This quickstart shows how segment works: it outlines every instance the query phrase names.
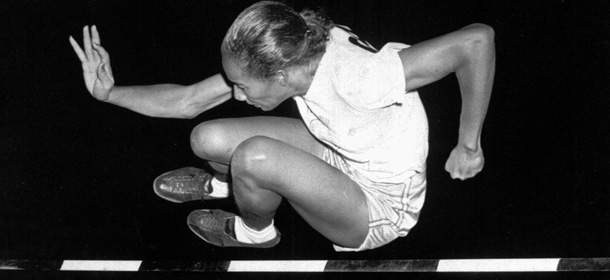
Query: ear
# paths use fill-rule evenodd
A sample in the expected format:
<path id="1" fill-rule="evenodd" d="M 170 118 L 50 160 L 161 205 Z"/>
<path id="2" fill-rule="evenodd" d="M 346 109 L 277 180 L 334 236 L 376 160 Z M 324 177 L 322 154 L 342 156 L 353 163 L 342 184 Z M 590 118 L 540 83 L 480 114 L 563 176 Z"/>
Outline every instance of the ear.
<path id="1" fill-rule="evenodd" d="M 274 76 L 274 78 L 279 85 L 282 86 L 286 86 L 290 83 L 288 83 L 289 79 L 289 73 L 285 70 L 282 69 L 282 70 L 277 71 Z"/>

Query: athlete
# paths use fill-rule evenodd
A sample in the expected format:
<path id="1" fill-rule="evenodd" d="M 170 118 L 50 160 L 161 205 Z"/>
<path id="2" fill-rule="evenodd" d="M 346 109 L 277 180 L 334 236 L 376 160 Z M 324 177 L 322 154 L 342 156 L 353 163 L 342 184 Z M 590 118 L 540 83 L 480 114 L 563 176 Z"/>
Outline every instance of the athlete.
<path id="1" fill-rule="evenodd" d="M 167 84 L 144 86 L 115 86 L 108 53 L 101 45 L 97 27 L 85 27 L 83 48 L 70 36 L 70 41 L 83 66 L 86 87 L 94 97 L 148 116 L 175 118 L 192 118 L 234 97 L 266 111 L 293 97 L 303 120 L 278 117 L 255 117 L 206 121 L 194 128 L 191 137 L 192 150 L 216 171 L 212 174 L 198 168 L 188 167 L 162 174 L 154 182 L 154 191 L 162 198 L 177 203 L 234 197 L 240 213 L 205 209 L 193 211 L 186 222 L 195 234 L 212 245 L 266 248 L 274 246 L 280 241 L 280 234 L 272 221 L 282 199 L 286 199 L 311 226 L 334 243 L 336 251 L 358 251 L 377 248 L 407 234 L 417 222 L 424 200 L 426 188 L 426 160 L 428 149 L 428 126 L 424 109 L 416 89 L 454 72 L 458 78 L 462 101 L 458 142 L 444 166 L 452 178 L 467 179 L 482 171 L 484 158 L 480 142 L 482 129 L 491 94 L 495 69 L 494 29 L 482 24 L 473 24 L 451 33 L 411 46 L 391 42 L 378 51 L 357 37 L 346 27 L 334 24 L 324 16 L 310 10 L 298 13 L 284 4 L 264 1 L 250 6 L 239 15 L 228 31 L 221 45 L 223 75 L 218 74 L 190 86 Z"/>

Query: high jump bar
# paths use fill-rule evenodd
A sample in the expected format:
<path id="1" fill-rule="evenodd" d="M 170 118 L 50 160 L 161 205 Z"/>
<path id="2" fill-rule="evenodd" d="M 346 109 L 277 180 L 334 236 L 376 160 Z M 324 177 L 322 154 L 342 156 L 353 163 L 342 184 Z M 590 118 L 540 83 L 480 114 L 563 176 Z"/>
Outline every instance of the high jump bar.
<path id="1" fill-rule="evenodd" d="M 518 259 L 424 259 L 402 260 L 239 260 L 217 261 L 191 261 L 177 260 L 173 261 L 135 260 L 14 260 L 8 259 L 0 260 L 0 270 L 66 271 L 100 271 L 143 272 L 148 271 L 179 272 L 518 272 L 605 271 L 610 271 L 610 258 L 522 258 Z"/>

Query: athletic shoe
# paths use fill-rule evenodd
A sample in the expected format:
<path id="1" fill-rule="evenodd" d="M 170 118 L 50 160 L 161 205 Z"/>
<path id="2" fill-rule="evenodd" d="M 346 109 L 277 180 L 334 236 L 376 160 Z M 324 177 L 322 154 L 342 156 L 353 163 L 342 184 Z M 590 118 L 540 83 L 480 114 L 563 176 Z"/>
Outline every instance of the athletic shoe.
<path id="1" fill-rule="evenodd" d="M 234 228 L 236 215 L 231 213 L 220 210 L 213 210 L 203 209 L 201 210 L 196 210 L 190 213 L 187 220 L 187 223 L 190 229 L 198 236 L 210 244 L 221 247 L 236 247 L 259 248 L 269 248 L 277 245 L 280 241 L 280 232 L 276 230 L 277 234 L 276 237 L 269 241 L 262 243 L 251 244 L 237 241 Z"/>
<path id="2" fill-rule="evenodd" d="M 161 175 L 154 180 L 153 187 L 154 191 L 158 196 L 171 202 L 180 203 L 197 200 L 201 200 L 220 199 L 217 197 L 210 197 L 209 195 L 213 190 L 211 183 L 213 176 L 201 169 L 190 167 L 187 167 L 171 171 Z"/>

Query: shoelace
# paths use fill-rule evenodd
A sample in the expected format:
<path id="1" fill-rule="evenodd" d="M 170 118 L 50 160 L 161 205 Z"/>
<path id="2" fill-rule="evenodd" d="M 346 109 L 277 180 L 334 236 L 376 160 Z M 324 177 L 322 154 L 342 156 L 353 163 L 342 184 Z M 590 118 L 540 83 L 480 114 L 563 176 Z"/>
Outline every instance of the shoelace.
<path id="1" fill-rule="evenodd" d="M 178 176 L 171 178 L 168 183 L 169 188 L 171 192 L 187 193 L 191 192 L 196 189 L 198 195 L 203 196 L 203 195 L 211 193 L 212 189 L 211 184 L 205 184 L 205 176 L 199 176 L 196 174 L 190 174 L 183 176 Z M 203 188 L 199 188 L 199 184 L 204 184 Z"/>
<path id="2" fill-rule="evenodd" d="M 212 231 L 215 231 L 223 229 L 225 225 L 223 220 L 218 219 L 215 215 L 211 214 L 213 215 L 207 215 L 200 217 L 197 221 L 198 224 L 200 228 Z"/>

